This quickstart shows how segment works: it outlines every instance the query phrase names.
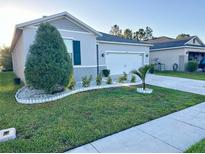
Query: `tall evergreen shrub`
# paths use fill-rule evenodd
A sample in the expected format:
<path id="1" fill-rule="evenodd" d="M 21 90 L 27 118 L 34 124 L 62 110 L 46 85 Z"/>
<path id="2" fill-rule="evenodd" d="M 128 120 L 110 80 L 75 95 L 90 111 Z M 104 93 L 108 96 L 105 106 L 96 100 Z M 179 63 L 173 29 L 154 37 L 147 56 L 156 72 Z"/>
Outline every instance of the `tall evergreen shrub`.
<path id="1" fill-rule="evenodd" d="M 30 46 L 27 62 L 26 61 L 25 73 L 26 83 L 31 86 L 37 89 L 41 89 L 49 93 L 54 93 L 58 91 L 63 90 L 68 84 L 71 78 L 73 71 L 71 59 L 67 51 L 66 47 L 62 38 L 58 30 L 53 26 L 48 23 L 44 23 L 39 26 L 34 43 Z"/>

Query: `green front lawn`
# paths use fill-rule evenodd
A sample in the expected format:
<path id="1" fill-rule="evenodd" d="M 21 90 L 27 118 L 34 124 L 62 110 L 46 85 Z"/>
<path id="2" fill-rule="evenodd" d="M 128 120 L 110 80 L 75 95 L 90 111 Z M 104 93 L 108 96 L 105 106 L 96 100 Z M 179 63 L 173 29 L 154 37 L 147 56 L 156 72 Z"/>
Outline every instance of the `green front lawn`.
<path id="1" fill-rule="evenodd" d="M 60 100 L 59 101 L 36 105 L 24 105 L 16 103 L 14 95 L 19 86 L 14 86 L 12 82 L 13 74 L 9 73 L 0 73 L 0 129 L 15 127 L 17 130 L 17 139 L 5 142 L 0 144 L 0 152 L 61 152 L 103 137 L 146 122 L 151 120 L 205 101 L 205 96 L 152 86 L 150 87 L 154 89 L 154 93 L 149 95 L 137 94 L 136 91 L 136 87 L 129 87 L 106 89 L 85 92 L 73 95 Z"/>
<path id="2" fill-rule="evenodd" d="M 194 145 L 185 152 L 190 153 L 205 153 L 205 139 L 203 140 L 198 143 Z"/>
<path id="3" fill-rule="evenodd" d="M 156 71 L 155 74 L 157 75 L 170 76 L 177 77 L 186 78 L 198 80 L 205 80 L 205 72 L 181 72 L 167 71 Z"/>

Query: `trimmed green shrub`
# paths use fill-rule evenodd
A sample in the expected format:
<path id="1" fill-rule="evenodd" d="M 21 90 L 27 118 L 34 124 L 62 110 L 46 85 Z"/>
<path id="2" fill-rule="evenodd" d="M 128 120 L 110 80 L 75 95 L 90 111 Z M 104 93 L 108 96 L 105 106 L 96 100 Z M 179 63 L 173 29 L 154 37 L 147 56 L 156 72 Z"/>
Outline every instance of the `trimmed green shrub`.
<path id="1" fill-rule="evenodd" d="M 124 81 L 124 77 L 123 76 L 119 76 L 118 78 L 118 82 L 121 83 L 125 82 Z"/>
<path id="2" fill-rule="evenodd" d="M 108 84 L 112 84 L 112 79 L 109 75 L 106 82 Z"/>
<path id="3" fill-rule="evenodd" d="M 102 70 L 102 73 L 104 77 L 108 77 L 110 74 L 110 70 L 109 69 L 106 69 Z"/>
<path id="4" fill-rule="evenodd" d="M 56 28 L 48 23 L 44 23 L 39 26 L 39 27 L 37 31 L 36 36 L 34 43 L 30 47 L 29 51 L 29 55 L 25 67 L 25 73 L 26 83 L 31 86 L 37 89 L 41 89 L 49 93 L 53 93 L 55 92 L 62 91 L 68 84 L 70 80 L 73 69 L 71 59 L 67 51 L 66 47 L 62 38 L 60 34 Z"/>
<path id="5" fill-rule="evenodd" d="M 187 71 L 192 72 L 196 71 L 198 67 L 198 65 L 196 61 L 189 61 L 186 66 Z"/>
<path id="6" fill-rule="evenodd" d="M 76 84 L 76 82 L 73 75 L 72 76 L 68 85 L 68 87 L 70 90 L 74 89 L 74 88 Z"/>
<path id="7" fill-rule="evenodd" d="M 82 77 L 82 83 L 83 87 L 89 87 L 92 79 L 92 75 L 91 74 L 88 78 L 87 76 Z"/>
<path id="8" fill-rule="evenodd" d="M 127 73 L 125 72 L 124 71 L 122 76 L 119 76 L 118 81 L 120 83 L 122 83 L 127 80 Z"/>
<path id="9" fill-rule="evenodd" d="M 10 50 L 10 48 L 8 47 L 1 47 L 0 50 L 0 69 L 1 67 L 3 71 L 11 71 L 13 70 L 12 63 L 12 56 Z"/>
<path id="10" fill-rule="evenodd" d="M 133 75 L 132 74 L 130 82 L 133 83 L 137 82 L 136 81 L 136 77 L 137 76 Z"/>
<path id="11" fill-rule="evenodd" d="M 127 80 L 127 76 L 128 76 L 126 72 L 123 72 L 123 78 L 125 82 Z"/>
<path id="12" fill-rule="evenodd" d="M 101 85 L 102 83 L 102 75 L 100 74 L 98 74 L 96 78 L 96 85 Z"/>

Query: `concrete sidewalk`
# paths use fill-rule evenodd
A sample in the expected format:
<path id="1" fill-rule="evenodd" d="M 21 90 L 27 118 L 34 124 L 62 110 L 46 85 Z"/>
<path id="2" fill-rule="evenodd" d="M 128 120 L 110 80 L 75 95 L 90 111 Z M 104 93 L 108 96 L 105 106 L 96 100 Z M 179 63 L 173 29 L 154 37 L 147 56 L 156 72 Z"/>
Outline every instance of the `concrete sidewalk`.
<path id="1" fill-rule="evenodd" d="M 147 76 L 146 83 L 152 85 L 168 88 L 182 91 L 189 92 L 197 94 L 205 95 L 205 81 L 199 80 L 197 80 L 182 78 L 177 77 L 163 76 L 151 74 L 148 74 Z"/>
<path id="2" fill-rule="evenodd" d="M 96 152 L 94 153 L 103 152 L 145 152 L 149 153 L 158 152 L 183 152 L 192 145 L 205 137 L 205 102 L 197 105 L 175 113 L 166 116 L 146 123 L 109 136 L 69 151 L 67 152 L 76 153 L 85 153 Z"/>

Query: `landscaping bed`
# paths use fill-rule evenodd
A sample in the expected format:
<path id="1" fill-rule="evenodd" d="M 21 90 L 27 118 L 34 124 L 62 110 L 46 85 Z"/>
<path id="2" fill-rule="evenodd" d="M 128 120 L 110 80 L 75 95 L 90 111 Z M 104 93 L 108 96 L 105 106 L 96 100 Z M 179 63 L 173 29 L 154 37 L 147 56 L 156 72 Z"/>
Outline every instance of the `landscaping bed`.
<path id="1" fill-rule="evenodd" d="M 153 73 L 157 75 L 168 76 L 178 77 L 185 78 L 199 80 L 205 80 L 205 72 L 182 72 L 166 71 L 155 71 L 155 73 Z"/>
<path id="2" fill-rule="evenodd" d="M 129 80 L 127 80 L 122 83 L 115 81 L 111 82 L 113 83 L 107 84 L 106 85 L 107 79 L 103 79 L 101 85 L 96 85 L 95 81 L 93 81 L 91 82 L 89 87 L 83 87 L 82 83 L 81 82 L 77 83 L 73 89 L 72 90 L 67 88 L 62 92 L 51 94 L 46 93 L 42 90 L 37 90 L 31 87 L 27 86 L 25 86 L 18 90 L 16 94 L 15 95 L 17 102 L 25 104 L 33 104 L 44 103 L 53 101 L 61 99 L 70 95 L 76 94 L 80 92 L 83 92 L 93 90 L 108 88 L 112 88 L 117 87 L 127 86 L 136 85 L 136 83 L 130 83 Z"/>
<path id="3" fill-rule="evenodd" d="M 0 144 L 0 152 L 63 152 L 75 147 L 123 130 L 163 116 L 171 113 L 205 101 L 205 96 L 152 86 L 147 87 L 153 89 L 153 93 L 148 95 L 136 93 L 136 86 L 116 88 L 102 89 L 75 94 L 56 101 L 43 104 L 27 105 L 17 103 L 14 96 L 19 87 L 13 84 L 13 73 L 0 73 L 0 124 L 0 129 L 15 127 L 17 131 L 17 138 Z"/>

